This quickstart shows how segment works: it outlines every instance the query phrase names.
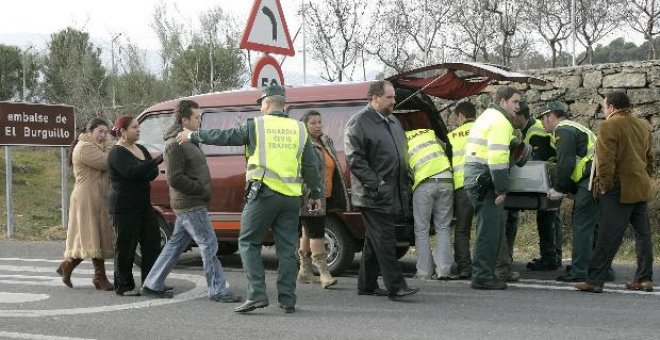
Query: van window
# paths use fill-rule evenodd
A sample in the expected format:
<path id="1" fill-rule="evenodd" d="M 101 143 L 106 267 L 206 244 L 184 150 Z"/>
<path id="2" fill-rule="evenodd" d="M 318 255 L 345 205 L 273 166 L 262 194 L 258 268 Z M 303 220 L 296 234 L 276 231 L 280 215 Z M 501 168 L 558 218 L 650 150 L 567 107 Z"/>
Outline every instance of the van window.
<path id="1" fill-rule="evenodd" d="M 162 114 L 154 114 L 146 116 L 140 123 L 140 138 L 137 143 L 141 144 L 147 148 L 149 152 L 156 153 L 162 153 L 165 149 L 165 142 L 163 136 L 164 129 L 170 125 L 172 121 L 172 113 L 166 113 Z"/>
<path id="2" fill-rule="evenodd" d="M 256 117 L 262 114 L 258 111 L 205 111 L 202 115 L 201 129 L 207 130 L 210 129 L 219 129 L 224 130 L 240 126 L 241 124 L 245 123 L 247 118 Z M 220 146 L 201 144 L 201 147 L 205 154 L 209 155 L 230 154 L 244 154 L 244 146 Z"/>
<path id="3" fill-rule="evenodd" d="M 348 120 L 352 115 L 362 109 L 367 104 L 365 103 L 347 106 L 327 106 L 305 107 L 304 108 L 298 107 L 291 108 L 289 111 L 289 116 L 297 120 L 306 112 L 310 110 L 315 110 L 321 113 L 324 134 L 328 135 L 333 140 L 336 151 L 344 151 L 344 141 L 345 127 Z"/>

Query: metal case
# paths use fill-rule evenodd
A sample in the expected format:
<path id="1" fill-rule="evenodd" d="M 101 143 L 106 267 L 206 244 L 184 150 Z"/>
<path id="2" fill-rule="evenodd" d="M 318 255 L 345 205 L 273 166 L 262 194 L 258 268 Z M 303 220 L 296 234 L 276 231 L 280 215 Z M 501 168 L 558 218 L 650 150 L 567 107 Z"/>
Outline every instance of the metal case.
<path id="1" fill-rule="evenodd" d="M 552 186 L 551 175 L 555 168 L 545 161 L 529 161 L 525 166 L 521 167 L 513 166 L 510 171 L 509 193 L 508 193 L 504 203 L 504 208 L 512 210 L 558 210 L 562 201 L 552 201 L 547 198 L 547 193 Z"/>

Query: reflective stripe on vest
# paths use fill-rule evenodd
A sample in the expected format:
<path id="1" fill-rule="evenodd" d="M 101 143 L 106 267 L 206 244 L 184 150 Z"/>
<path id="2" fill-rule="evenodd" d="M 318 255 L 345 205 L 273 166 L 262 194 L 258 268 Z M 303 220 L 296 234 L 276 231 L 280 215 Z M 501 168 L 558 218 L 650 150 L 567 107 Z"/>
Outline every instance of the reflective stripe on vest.
<path id="1" fill-rule="evenodd" d="M 450 168 L 450 163 L 442 147 L 438 141 L 433 130 L 427 129 L 416 129 L 418 130 L 407 131 L 406 135 L 408 146 L 409 165 L 414 177 L 413 190 L 425 179 L 442 172 Z"/>
<path id="2" fill-rule="evenodd" d="M 569 120 L 562 120 L 556 126 L 555 130 L 562 126 L 567 126 L 572 127 L 587 135 L 588 137 L 587 154 L 583 157 L 576 156 L 576 165 L 570 178 L 573 182 L 578 183 L 582 178 L 584 174 L 584 170 L 587 163 L 593 158 L 595 150 L 595 145 L 597 137 L 592 131 L 585 127 L 579 124 Z M 557 139 L 556 138 L 555 132 L 553 132 L 553 140 Z"/>
<path id="3" fill-rule="evenodd" d="M 493 108 L 489 108 L 478 117 L 473 126 L 467 139 L 465 158 L 465 163 L 474 163 L 485 164 L 492 170 L 509 169 L 509 147 L 513 134 L 513 127 L 507 118 L 500 112 Z"/>
<path id="4" fill-rule="evenodd" d="M 256 146 L 253 154 L 248 157 L 248 161 L 246 177 L 248 181 L 253 180 L 262 180 L 269 188 L 286 196 L 302 196 L 301 158 L 307 138 L 307 133 L 304 124 L 289 118 L 270 115 L 254 118 L 256 137 Z"/>
<path id="5" fill-rule="evenodd" d="M 462 125 L 448 134 L 449 141 L 452 146 L 452 163 L 454 187 L 456 189 L 462 188 L 464 184 L 464 174 L 465 152 L 465 147 L 467 142 L 467 138 L 474 123 L 475 122 L 467 122 Z"/>

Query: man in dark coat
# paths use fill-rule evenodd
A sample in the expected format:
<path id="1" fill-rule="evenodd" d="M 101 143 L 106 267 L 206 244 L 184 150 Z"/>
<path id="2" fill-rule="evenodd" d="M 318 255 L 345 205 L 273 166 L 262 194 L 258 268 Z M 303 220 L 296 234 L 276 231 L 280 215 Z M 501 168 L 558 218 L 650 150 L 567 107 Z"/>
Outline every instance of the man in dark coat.
<path id="1" fill-rule="evenodd" d="M 395 219 L 410 215 L 409 206 L 410 196 L 406 137 L 400 122 L 392 115 L 395 102 L 395 93 L 393 85 L 387 81 L 376 81 L 370 85 L 368 92 L 369 104 L 362 110 L 353 115 L 347 123 L 345 141 L 345 157 L 351 172 L 352 201 L 355 206 L 360 207 L 366 231 L 358 282 L 358 295 L 387 295 L 393 299 L 415 294 L 418 290 L 407 286 L 396 256 Z M 380 289 L 376 281 L 381 272 L 387 291 Z"/>

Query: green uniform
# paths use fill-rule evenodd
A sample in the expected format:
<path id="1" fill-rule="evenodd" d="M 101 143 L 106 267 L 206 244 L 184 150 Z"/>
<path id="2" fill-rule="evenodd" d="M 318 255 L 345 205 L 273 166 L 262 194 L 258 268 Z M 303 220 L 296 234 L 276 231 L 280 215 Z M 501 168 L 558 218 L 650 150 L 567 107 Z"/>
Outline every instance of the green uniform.
<path id="1" fill-rule="evenodd" d="M 513 132 L 513 128 L 504 109 L 492 103 L 476 120 L 471 130 L 466 144 L 465 161 L 465 181 L 464 186 L 473 205 L 477 216 L 477 230 L 472 267 L 472 278 L 473 284 L 491 284 L 495 279 L 495 266 L 506 224 L 507 214 L 502 205 L 495 205 L 495 199 L 498 195 L 507 193 L 509 185 L 509 146 Z M 478 186 L 477 177 L 485 173 L 491 174 L 492 184 L 485 192 L 483 199 L 478 199 Z"/>
<path id="2" fill-rule="evenodd" d="M 537 228 L 539 236 L 539 243 L 540 261 L 547 263 L 551 267 L 555 264 L 561 267 L 562 251 L 562 228 L 559 210 L 554 211 L 537 211 Z M 544 161 L 555 163 L 557 158 L 555 144 L 551 134 L 546 132 L 540 120 L 530 118 L 526 127 L 522 130 L 525 142 L 532 146 L 532 160 Z"/>
<path id="3" fill-rule="evenodd" d="M 600 213 L 599 206 L 588 189 L 589 173 L 595 145 L 596 137 L 592 132 L 583 126 L 568 120 L 562 120 L 555 129 L 553 136 L 557 149 L 557 175 L 553 185 L 554 189 L 561 193 L 574 193 L 573 223 L 572 264 L 567 276 L 568 279 L 579 279 L 586 278 L 589 263 L 593 254 L 594 236 Z"/>
<path id="4" fill-rule="evenodd" d="M 557 259 L 561 260 L 561 250 L 558 252 L 556 248 L 556 239 L 560 241 L 559 249 L 561 249 L 561 222 L 555 228 L 555 220 L 558 215 L 556 211 L 537 211 L 537 225 L 539 236 L 540 252 L 542 261 L 546 261 L 556 267 Z M 525 127 L 521 130 L 523 137 L 523 141 L 532 147 L 531 159 L 537 161 L 548 161 L 556 159 L 556 152 L 551 133 L 546 132 L 540 120 L 529 118 Z M 519 211 L 515 210 L 509 210 L 508 213 L 505 231 L 497 261 L 497 277 L 505 280 L 511 277 L 511 267 L 513 263 L 513 247 L 518 228 L 519 215 Z M 555 233 L 558 229 L 559 234 Z"/>
<path id="5" fill-rule="evenodd" d="M 272 229 L 279 263 L 277 283 L 279 304 L 285 307 L 294 307 L 296 302 L 295 292 L 297 271 L 297 261 L 296 250 L 298 235 L 298 217 L 301 204 L 301 188 L 303 179 L 310 191 L 311 198 L 316 199 L 321 198 L 320 180 L 316 164 L 317 160 L 303 124 L 291 119 L 283 112 L 273 112 L 266 116 L 250 119 L 244 124 L 238 127 L 226 130 L 202 130 L 191 134 L 191 141 L 214 145 L 233 146 L 245 145 L 248 159 L 247 179 L 264 183 L 254 198 L 248 200 L 242 213 L 239 246 L 243 266 L 248 278 L 247 300 L 267 300 L 264 269 L 261 254 L 262 244 L 269 228 Z"/>

